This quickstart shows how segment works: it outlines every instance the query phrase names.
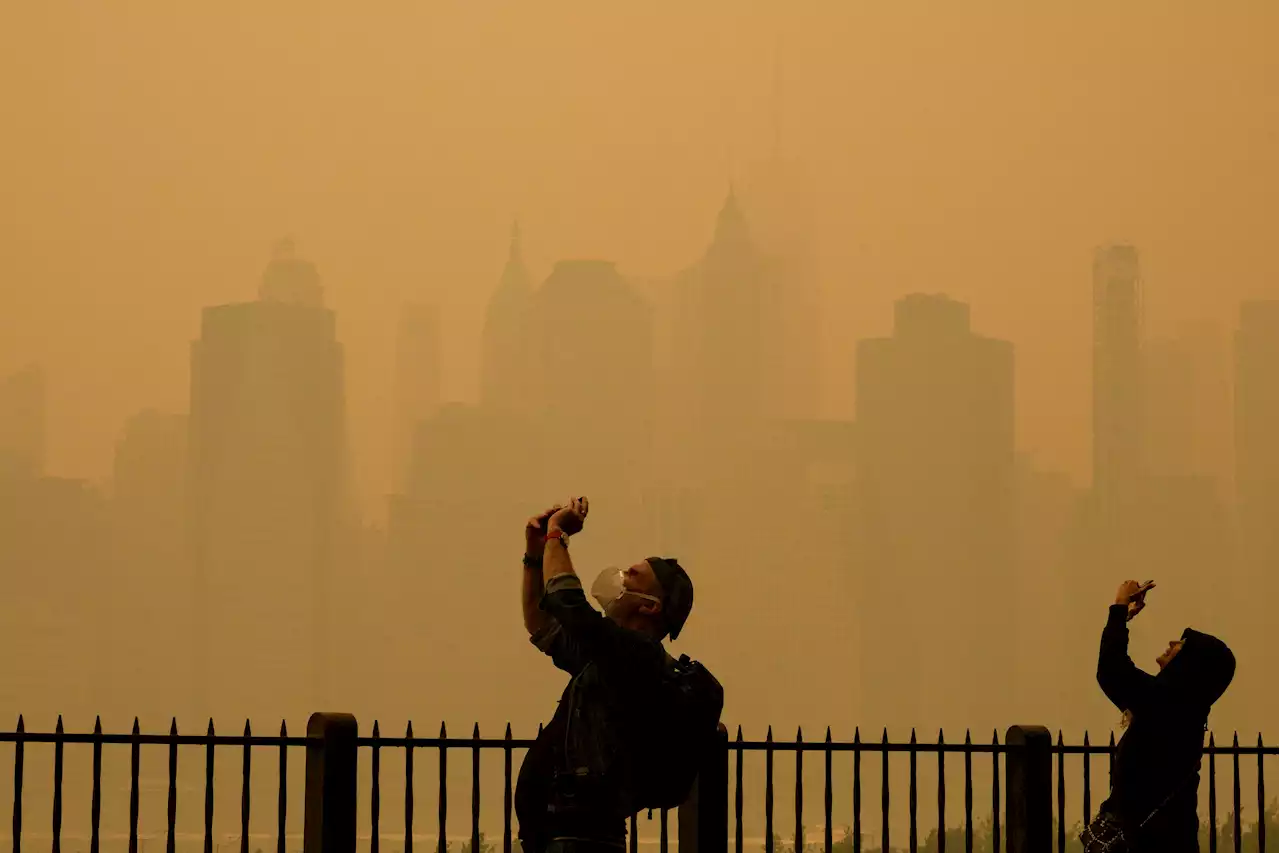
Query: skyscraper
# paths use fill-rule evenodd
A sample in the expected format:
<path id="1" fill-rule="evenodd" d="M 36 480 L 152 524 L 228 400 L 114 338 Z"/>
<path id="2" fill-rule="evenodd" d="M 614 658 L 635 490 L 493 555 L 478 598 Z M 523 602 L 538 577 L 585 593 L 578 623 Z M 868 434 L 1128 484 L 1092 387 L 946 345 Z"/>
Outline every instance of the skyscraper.
<path id="1" fill-rule="evenodd" d="M 323 701 L 328 595 L 335 581 L 347 518 L 343 351 L 335 336 L 335 314 L 322 305 L 319 278 L 313 265 L 294 257 L 288 245 L 280 247 L 264 273 L 259 300 L 204 309 L 200 339 L 192 345 L 188 489 L 189 532 L 196 582 L 196 645 L 205 671 L 195 676 L 206 692 L 200 704 L 240 716 L 258 706 L 264 712 L 285 702 L 297 714 Z"/>
<path id="2" fill-rule="evenodd" d="M 1134 511 L 1143 470 L 1144 410 L 1142 351 L 1142 293 L 1138 252 L 1132 245 L 1110 245 L 1096 249 L 1093 267 L 1093 336 L 1092 361 L 1093 485 L 1095 499 L 1110 532 L 1123 528 L 1129 515 Z"/>
<path id="3" fill-rule="evenodd" d="M 488 305 L 482 336 L 481 403 L 486 407 L 513 413 L 527 413 L 532 403 L 531 397 L 539 392 L 538 379 L 530 374 L 531 338 L 530 312 L 532 308 L 532 286 L 522 256 L 519 224 L 513 224 L 507 259 L 497 287 Z"/>
<path id="4" fill-rule="evenodd" d="M 860 610 L 853 618 L 860 624 L 863 683 L 881 686 L 865 710 L 875 720 L 908 719 L 943 712 L 967 721 L 991 719 L 999 707 L 1003 688 L 987 688 L 1006 681 L 1014 536 L 1012 510 L 1014 483 L 1014 354 L 1010 343 L 973 334 L 967 305 L 942 296 L 914 294 L 896 302 L 892 337 L 859 341 L 857 353 L 857 484 L 861 517 Z M 923 638 L 947 636 L 946 649 L 932 648 Z M 972 688 L 975 679 L 984 685 L 981 691 Z"/>
<path id="5" fill-rule="evenodd" d="M 1278 329 L 1276 300 L 1259 300 L 1241 304 L 1238 330 L 1235 335 L 1234 429 L 1235 439 L 1235 492 L 1246 566 L 1255 571 L 1265 571 L 1274 585 L 1277 556 L 1277 493 L 1278 373 L 1277 369 Z M 1274 595 L 1262 597 L 1274 604 Z"/>

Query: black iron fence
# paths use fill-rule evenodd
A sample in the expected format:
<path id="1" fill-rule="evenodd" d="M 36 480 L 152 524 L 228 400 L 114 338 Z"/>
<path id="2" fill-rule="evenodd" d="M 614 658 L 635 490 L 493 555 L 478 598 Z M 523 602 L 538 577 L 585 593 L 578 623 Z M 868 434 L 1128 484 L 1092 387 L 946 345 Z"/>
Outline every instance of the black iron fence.
<path id="1" fill-rule="evenodd" d="M 1114 759 L 1114 735 L 1106 745 L 1065 744 L 1060 732 L 1054 744 L 1045 729 L 1012 727 L 1002 743 L 995 732 L 989 742 L 975 743 L 967 731 L 962 742 L 948 743 L 941 731 L 935 741 L 890 742 L 886 730 L 876 739 L 833 740 L 829 729 L 821 740 L 775 739 L 771 729 L 763 740 L 745 740 L 740 727 L 731 740 L 724 732 L 688 801 L 677 810 L 677 846 L 687 853 L 745 852 L 745 826 L 757 817 L 745 811 L 747 753 L 763 753 L 763 850 L 767 853 L 850 853 L 921 849 L 921 770 L 936 768 L 935 803 L 923 806 L 931 830 L 925 844 L 929 853 L 978 850 L 1041 853 L 1068 851 L 1067 792 L 1081 781 L 1081 822 L 1088 822 L 1094 807 L 1092 758 Z M 367 812 L 369 853 L 377 853 L 389 830 L 401 839 L 403 853 L 415 853 L 415 761 L 424 749 L 434 757 L 440 780 L 436 790 L 435 853 L 449 853 L 449 755 L 470 760 L 469 835 L 464 851 L 483 853 L 487 846 L 481 829 L 482 751 L 502 752 L 502 853 L 518 850 L 512 815 L 515 753 L 531 747 L 533 740 L 513 738 L 509 724 L 501 737 L 482 737 L 477 725 L 467 737 L 450 737 L 443 723 L 436 737 L 417 737 L 410 723 L 402 737 L 383 737 L 376 721 L 369 736 L 358 737 L 354 718 L 344 715 L 314 715 L 305 736 L 290 736 L 282 723 L 278 736 L 255 736 L 247 723 L 238 736 L 216 735 L 212 721 L 202 735 L 180 735 L 175 721 L 167 734 L 142 734 L 136 720 L 130 734 L 104 734 L 99 721 L 91 734 L 65 733 L 61 719 L 52 733 L 27 732 L 21 718 L 13 732 L 0 732 L 0 742 L 13 744 L 13 853 L 22 853 L 28 744 L 49 744 L 53 747 L 51 835 L 53 853 L 62 851 L 64 747 L 69 744 L 89 745 L 92 757 L 88 853 L 99 853 L 102 797 L 102 749 L 107 744 L 130 746 L 129 853 L 138 853 L 140 748 L 145 745 L 168 746 L 165 853 L 176 853 L 179 745 L 203 748 L 203 852 L 214 853 L 214 779 L 218 747 L 239 752 L 240 799 L 239 852 L 250 853 L 251 775 L 254 748 L 274 748 L 277 773 L 276 852 L 286 853 L 289 752 L 306 748 L 306 791 L 303 801 L 303 853 L 354 853 L 358 831 L 356 766 L 366 760 L 370 769 Z M 1217 761 L 1232 761 L 1229 846 L 1243 853 L 1241 759 L 1256 760 L 1257 821 L 1248 850 L 1267 851 L 1267 812 L 1264 758 L 1278 754 L 1258 737 L 1256 746 L 1241 746 L 1236 735 L 1228 748 L 1209 738 L 1203 774 L 1208 787 L 1208 853 L 1219 853 Z M 403 759 L 404 779 L 393 786 L 404 797 L 403 830 L 382 826 L 383 758 L 390 749 Z M 822 763 L 822 845 L 805 842 L 806 755 Z M 778 760 L 794 765 L 790 827 L 775 826 Z M 963 821 L 953 835 L 948 829 L 948 755 L 962 767 Z M 902 786 L 889 761 L 896 752 L 906 757 L 906 838 L 895 840 L 891 811 L 902 806 L 891 796 Z M 837 767 L 852 774 L 850 789 L 841 793 L 853 819 L 838 840 L 834 821 Z M 990 773 L 990 810 L 975 820 L 975 767 Z M 669 812 L 657 812 L 657 843 L 660 853 L 668 853 L 672 836 Z M 629 847 L 635 853 L 640 845 L 638 815 L 630 819 Z M 864 799 L 874 805 L 870 821 L 864 824 Z M 864 787 L 869 768 L 879 791 Z M 784 851 L 780 828 L 795 841 Z"/>

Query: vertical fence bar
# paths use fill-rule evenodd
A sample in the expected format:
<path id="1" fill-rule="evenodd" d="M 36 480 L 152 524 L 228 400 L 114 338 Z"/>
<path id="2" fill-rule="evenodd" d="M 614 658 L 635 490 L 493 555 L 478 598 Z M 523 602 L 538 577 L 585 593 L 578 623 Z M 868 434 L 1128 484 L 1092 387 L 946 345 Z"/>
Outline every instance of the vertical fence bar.
<path id="1" fill-rule="evenodd" d="M 250 743 L 251 733 L 250 721 L 246 719 L 242 757 L 241 825 L 240 853 L 249 853 L 250 788 L 251 784 L 251 747 Z"/>
<path id="2" fill-rule="evenodd" d="M 1266 806 L 1264 772 L 1264 744 L 1262 735 L 1259 731 L 1257 742 L 1258 753 L 1257 760 L 1257 791 L 1258 813 L 1258 828 L 1257 847 L 1258 853 L 1263 853 L 1266 849 Z"/>
<path id="3" fill-rule="evenodd" d="M 744 847 L 743 824 L 744 796 L 743 785 L 743 763 L 744 759 L 743 734 L 741 726 L 739 724 L 736 735 L 735 761 L 735 853 L 743 853 Z"/>
<path id="4" fill-rule="evenodd" d="M 1242 824 L 1240 811 L 1241 807 L 1240 758 L 1238 733 L 1233 734 L 1232 753 L 1233 775 L 1233 843 L 1234 853 L 1242 853 L 1242 847 L 1241 828 Z"/>
<path id="5" fill-rule="evenodd" d="M 503 818 L 503 830 L 502 853 L 512 853 L 512 827 L 511 816 L 513 795 L 512 786 L 512 731 L 509 721 L 505 728 L 503 749 L 504 765 Z"/>
<path id="6" fill-rule="evenodd" d="M 889 814 L 890 810 L 889 767 L 889 743 L 887 735 L 887 727 L 882 732 L 881 751 L 882 776 L 881 793 L 882 817 L 881 825 L 882 845 L 882 853 L 891 853 L 890 842 L 890 823 Z"/>
<path id="7" fill-rule="evenodd" d="M 1216 749 L 1214 736 L 1211 732 L 1209 740 L 1209 806 L 1210 820 L 1209 853 L 1217 853 L 1218 832 L 1215 761 L 1216 757 Z"/>
<path id="8" fill-rule="evenodd" d="M 918 800 L 917 777 L 917 741 L 916 732 L 913 727 L 910 737 L 908 754 L 909 762 L 909 825 L 908 848 L 909 853 L 917 853 L 918 845 L 918 831 L 917 816 Z"/>
<path id="9" fill-rule="evenodd" d="M 1083 756 L 1083 811 L 1082 825 L 1087 826 L 1092 818 L 1091 799 L 1091 759 L 1089 733 L 1085 730 L 1083 738 L 1084 751 Z"/>
<path id="10" fill-rule="evenodd" d="M 215 746 L 214 742 L 215 732 L 214 721 L 210 718 L 207 729 L 205 775 L 204 831 L 203 844 L 204 853 L 213 853 L 212 827 L 214 807 L 213 785 L 214 777 Z"/>
<path id="11" fill-rule="evenodd" d="M 21 853 L 23 796 L 24 758 L 24 740 L 25 728 L 23 718 L 20 714 L 15 731 L 16 736 L 14 746 L 14 796 L 12 822 L 12 853 Z"/>
<path id="12" fill-rule="evenodd" d="M 405 772 L 404 840 L 404 853 L 412 853 L 413 845 L 414 789 L 413 784 L 413 753 L 414 749 L 412 721 L 409 720 L 406 727 Z"/>
<path id="13" fill-rule="evenodd" d="M 997 732 L 993 729 L 992 753 L 992 850 L 997 853 L 1001 850 L 1001 826 L 1000 791 L 1000 746 Z M 1047 790 L 1043 801 L 1047 804 L 1050 800 Z"/>
<path id="14" fill-rule="evenodd" d="M 61 849 L 62 801 L 63 764 L 64 760 L 64 730 L 62 716 L 59 714 L 55 730 L 54 769 L 54 784 L 52 812 L 52 853 L 60 853 Z"/>
<path id="15" fill-rule="evenodd" d="M 287 727 L 285 719 L 282 719 L 280 730 L 281 742 L 279 746 L 278 769 L 277 853 L 287 853 L 286 842 L 287 800 L 287 764 L 288 750 L 285 741 L 287 737 Z M 374 853 L 376 853 L 377 836 L 375 832 L 374 839 Z"/>
<path id="16" fill-rule="evenodd" d="M 371 747 L 371 778 L 370 801 L 370 853 L 378 853 L 380 846 L 380 755 L 381 750 L 379 721 L 375 719 L 371 731 L 372 742 Z"/>
<path id="17" fill-rule="evenodd" d="M 630 816 L 629 825 L 629 847 L 630 853 L 637 853 L 638 849 L 637 819 L 635 814 Z"/>
<path id="18" fill-rule="evenodd" d="M 1063 733 L 1059 729 L 1056 747 L 1057 769 L 1056 813 L 1057 833 L 1057 847 L 1058 853 L 1065 853 L 1066 847 L 1065 802 L 1065 760 L 1066 754 L 1064 746 Z M 1087 753 L 1085 758 L 1087 766 Z"/>
<path id="19" fill-rule="evenodd" d="M 129 853 L 138 853 L 138 836 L 137 831 L 139 815 L 139 783 L 140 761 L 140 730 L 139 719 L 135 717 L 131 734 L 131 765 L 130 806 Z"/>
<path id="20" fill-rule="evenodd" d="M 177 774 L 178 762 L 178 729 L 176 723 L 176 716 L 172 720 L 169 734 L 168 765 L 168 786 L 166 820 L 167 824 L 166 841 L 166 853 L 175 853 L 176 847 Z"/>
<path id="21" fill-rule="evenodd" d="M 973 788 L 972 765 L 973 747 L 970 730 L 966 730 L 964 745 L 964 778 L 965 782 L 964 803 L 964 821 L 965 849 L 966 853 L 973 853 Z"/>
<path id="22" fill-rule="evenodd" d="M 832 780 L 832 766 L 833 758 L 831 729 L 828 725 L 825 737 L 824 764 L 824 819 L 825 823 L 824 836 L 824 853 L 832 853 L 833 843 L 832 811 L 833 803 Z"/>
<path id="23" fill-rule="evenodd" d="M 101 787 L 102 731 L 100 717 L 96 717 L 95 721 L 92 744 L 93 759 L 91 809 L 91 822 L 90 853 L 99 853 L 100 839 Z"/>
<path id="24" fill-rule="evenodd" d="M 861 853 L 862 847 L 861 816 L 861 754 L 862 750 L 859 729 L 855 727 L 854 739 L 853 768 L 853 839 L 854 853 Z"/>
<path id="25" fill-rule="evenodd" d="M 472 745 L 472 788 L 471 811 L 472 824 L 471 829 L 471 853 L 480 853 L 480 831 L 479 827 L 480 817 L 480 731 L 477 722 L 473 726 Z"/>
<path id="26" fill-rule="evenodd" d="M 945 797 L 945 742 L 943 730 L 940 728 L 938 739 L 938 769 L 937 792 L 937 834 L 938 844 L 937 853 L 945 853 L 946 845 L 946 820 Z"/>
<path id="27" fill-rule="evenodd" d="M 439 779 L 438 784 L 438 832 L 437 853 L 447 853 L 446 834 L 447 810 L 447 736 L 445 722 L 442 721 L 438 738 L 439 747 L 438 760 Z"/>
<path id="28" fill-rule="evenodd" d="M 660 853 L 668 853 L 669 847 L 668 823 L 669 819 L 668 814 L 668 809 L 662 808 L 660 811 L 660 834 L 659 845 Z"/>
<path id="29" fill-rule="evenodd" d="M 795 832 L 794 853 L 804 853 L 803 796 L 803 741 L 802 730 L 798 726 L 796 739 L 795 774 L 795 791 L 794 802 Z"/>
<path id="30" fill-rule="evenodd" d="M 765 853 L 774 853 L 773 810 L 773 746 L 772 729 L 770 725 L 767 730 L 765 751 L 766 763 L 765 812 Z"/>

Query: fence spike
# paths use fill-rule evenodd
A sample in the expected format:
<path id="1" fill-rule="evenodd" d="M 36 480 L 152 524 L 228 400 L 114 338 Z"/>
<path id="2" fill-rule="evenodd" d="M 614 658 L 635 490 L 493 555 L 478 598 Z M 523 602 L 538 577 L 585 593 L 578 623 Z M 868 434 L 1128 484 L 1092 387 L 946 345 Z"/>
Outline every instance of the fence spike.
<path id="1" fill-rule="evenodd" d="M 286 721 L 282 718 L 281 726 L 280 731 L 280 737 L 283 738 L 287 737 L 287 732 Z M 375 733 L 376 731 L 376 720 L 375 722 Z"/>
<path id="2" fill-rule="evenodd" d="M 1083 745 L 1086 749 L 1090 746 L 1090 742 L 1089 735 L 1086 729 L 1083 735 Z M 1086 756 L 1085 761 L 1088 762 L 1088 755 L 1086 751 Z"/>
<path id="3" fill-rule="evenodd" d="M 101 735 L 102 733 L 101 720 L 99 715 L 95 719 L 94 731 L 94 735 Z"/>
<path id="4" fill-rule="evenodd" d="M 855 745 L 860 743 L 860 731 L 859 727 L 855 726 L 854 741 Z"/>
<path id="5" fill-rule="evenodd" d="M 1058 734 L 1057 741 L 1057 745 L 1060 749 L 1064 744 L 1063 734 L 1061 729 L 1059 729 Z"/>
<path id="6" fill-rule="evenodd" d="M 1209 745 L 1210 749 L 1216 748 L 1215 747 L 1214 733 L 1210 732 Z"/>
<path id="7" fill-rule="evenodd" d="M 64 730 L 63 723 L 63 719 L 61 714 L 59 714 L 57 720 L 55 731 L 58 734 L 62 734 Z"/>
<path id="8" fill-rule="evenodd" d="M 22 714 L 20 714 L 17 722 L 16 731 L 19 733 L 23 733 L 25 730 L 24 720 Z"/>
<path id="9" fill-rule="evenodd" d="M 825 739 L 825 744 L 832 744 L 832 734 L 830 726 L 827 726 L 826 730 Z"/>
<path id="10" fill-rule="evenodd" d="M 447 738 L 446 730 L 446 726 L 443 720 L 440 727 L 439 737 L 442 741 Z"/>
<path id="11" fill-rule="evenodd" d="M 887 727 L 884 727 L 882 734 L 882 744 L 888 745 L 889 741 L 887 733 Z"/>
<path id="12" fill-rule="evenodd" d="M 178 733 L 178 729 L 175 716 L 171 718 L 170 736 L 176 736 Z"/>
<path id="13" fill-rule="evenodd" d="M 916 730 L 914 727 L 911 729 L 910 740 L 910 744 L 915 745 L 917 742 Z"/>
<path id="14" fill-rule="evenodd" d="M 250 721 L 247 717 L 244 729 L 244 735 L 246 738 L 251 737 L 251 732 Z"/>
<path id="15" fill-rule="evenodd" d="M 543 723 L 539 722 L 537 731 L 537 735 L 540 736 L 543 730 Z"/>
<path id="16" fill-rule="evenodd" d="M 1111 732 L 1109 739 L 1109 746 L 1113 751 L 1115 747 L 1115 737 L 1114 732 Z"/>
<path id="17" fill-rule="evenodd" d="M 1239 742 L 1238 731 L 1233 733 L 1233 749 L 1239 749 Z"/>
<path id="18" fill-rule="evenodd" d="M 136 736 L 140 734 L 140 726 L 139 719 L 136 715 L 133 722 L 132 731 L 132 735 Z"/>
<path id="19" fill-rule="evenodd" d="M 967 746 L 971 745 L 972 741 L 971 740 L 971 733 L 969 729 L 966 729 L 965 735 L 965 739 L 964 744 Z"/>
<path id="20" fill-rule="evenodd" d="M 993 729 L 993 739 L 992 743 L 995 745 L 999 745 L 999 738 L 997 729 Z"/>
<path id="21" fill-rule="evenodd" d="M 213 720 L 211 716 L 208 723 L 207 732 L 209 736 L 213 736 L 215 733 L 215 728 Z"/>
<path id="22" fill-rule="evenodd" d="M 509 720 L 506 724 L 504 735 L 504 739 L 509 741 L 512 740 L 512 729 Z"/>
<path id="23" fill-rule="evenodd" d="M 472 737 L 475 741 L 480 739 L 480 733 L 478 721 L 474 723 Z"/>
<path id="24" fill-rule="evenodd" d="M 942 728 L 939 728 L 938 743 L 940 746 L 945 744 L 944 736 Z"/>
<path id="25" fill-rule="evenodd" d="M 740 743 L 743 739 L 743 733 L 742 726 L 739 724 L 737 727 L 736 737 L 736 741 Z"/>
<path id="26" fill-rule="evenodd" d="M 797 731 L 796 740 L 797 744 L 803 743 L 802 728 L 798 726 Z"/>
<path id="27" fill-rule="evenodd" d="M 412 722 L 411 720 L 407 722 L 406 731 L 406 739 L 413 739 L 413 733 Z"/>

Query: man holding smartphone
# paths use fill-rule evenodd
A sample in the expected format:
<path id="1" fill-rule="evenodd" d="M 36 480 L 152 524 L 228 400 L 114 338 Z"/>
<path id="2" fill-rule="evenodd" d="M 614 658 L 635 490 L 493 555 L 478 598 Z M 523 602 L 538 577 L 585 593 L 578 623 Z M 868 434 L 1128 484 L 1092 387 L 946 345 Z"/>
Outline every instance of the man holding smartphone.
<path id="1" fill-rule="evenodd" d="M 569 556 L 569 538 L 581 531 L 589 510 L 586 498 L 574 498 L 527 521 L 521 606 L 530 641 L 571 678 L 550 723 L 541 732 L 522 764 L 514 798 L 524 853 L 588 853 L 624 850 L 627 819 L 639 809 L 675 806 L 686 796 L 697 768 L 698 747 L 715 735 L 724 693 L 709 672 L 685 656 L 676 662 L 662 646 L 662 640 L 679 634 L 692 608 L 693 586 L 685 570 L 672 558 L 650 557 L 625 569 L 601 570 L 590 590 L 601 610 L 591 607 Z"/>

